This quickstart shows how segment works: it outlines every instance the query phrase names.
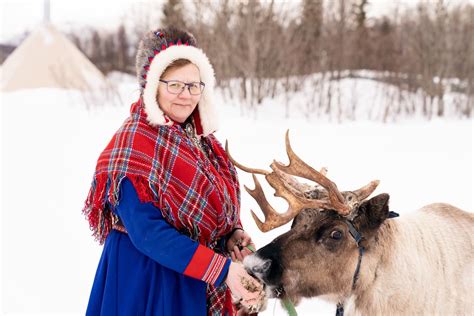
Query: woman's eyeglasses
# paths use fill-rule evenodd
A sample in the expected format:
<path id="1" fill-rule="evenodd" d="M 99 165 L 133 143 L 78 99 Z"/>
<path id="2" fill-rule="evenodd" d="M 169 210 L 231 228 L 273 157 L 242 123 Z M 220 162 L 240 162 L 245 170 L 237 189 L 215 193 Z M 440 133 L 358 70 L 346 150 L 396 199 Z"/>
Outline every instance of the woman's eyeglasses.
<path id="1" fill-rule="evenodd" d="M 203 82 L 194 82 L 186 83 L 181 81 L 175 80 L 164 80 L 160 79 L 159 81 L 166 84 L 167 86 L 167 91 L 172 94 L 179 94 L 183 92 L 186 87 L 187 87 L 190 94 L 193 95 L 200 95 L 204 89 L 205 85 Z"/>

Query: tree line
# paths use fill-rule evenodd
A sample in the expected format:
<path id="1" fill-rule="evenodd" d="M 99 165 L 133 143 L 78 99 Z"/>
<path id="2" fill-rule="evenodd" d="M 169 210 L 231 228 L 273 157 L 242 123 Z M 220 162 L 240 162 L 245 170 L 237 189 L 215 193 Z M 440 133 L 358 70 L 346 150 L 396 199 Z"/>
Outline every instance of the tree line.
<path id="1" fill-rule="evenodd" d="M 423 1 L 411 9 L 396 8 L 387 16 L 368 18 L 367 13 L 372 0 L 302 0 L 298 2 L 211 0 L 184 1 L 180 0 L 167 0 L 162 7 L 152 4 L 129 14 L 130 24 L 108 32 L 91 31 L 89 36 L 71 34 L 78 47 L 105 73 L 116 70 L 133 74 L 136 49 L 140 36 L 148 30 L 163 26 L 178 25 L 191 31 L 214 65 L 218 84 L 230 96 L 245 100 L 249 109 L 255 109 L 264 98 L 283 93 L 289 96 L 309 85 L 316 94 L 308 99 L 307 113 L 332 113 L 341 107 L 337 92 L 343 79 L 354 77 L 368 78 L 386 83 L 397 89 L 386 109 L 385 116 L 420 113 L 428 117 L 445 115 L 446 92 L 459 93 L 459 99 L 453 101 L 458 116 L 472 117 L 474 86 L 474 5 L 466 3 L 455 4 L 442 0 Z M 421 93 L 423 101 L 422 105 L 413 104 L 405 98 L 406 92 Z"/>

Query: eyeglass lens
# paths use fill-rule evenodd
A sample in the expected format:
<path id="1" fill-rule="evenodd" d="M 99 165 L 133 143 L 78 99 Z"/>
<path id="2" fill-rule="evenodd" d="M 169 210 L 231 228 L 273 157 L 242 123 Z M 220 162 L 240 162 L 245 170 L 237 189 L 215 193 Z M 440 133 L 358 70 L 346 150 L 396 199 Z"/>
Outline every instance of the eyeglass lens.
<path id="1" fill-rule="evenodd" d="M 174 94 L 178 94 L 182 92 L 186 87 L 187 86 L 191 95 L 197 95 L 201 94 L 203 86 L 199 83 L 198 82 L 186 83 L 178 81 L 168 81 L 167 86 L 169 92 Z"/>

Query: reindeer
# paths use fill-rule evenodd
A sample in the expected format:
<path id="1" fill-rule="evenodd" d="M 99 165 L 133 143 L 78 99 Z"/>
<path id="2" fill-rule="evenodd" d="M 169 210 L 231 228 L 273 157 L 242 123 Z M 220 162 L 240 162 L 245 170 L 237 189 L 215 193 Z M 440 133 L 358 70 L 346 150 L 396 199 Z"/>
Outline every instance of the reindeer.
<path id="1" fill-rule="evenodd" d="M 296 304 L 303 298 L 318 297 L 337 303 L 337 315 L 379 315 L 474 315 L 473 290 L 473 232 L 474 216 L 451 205 L 442 203 L 430 204 L 411 214 L 394 219 L 397 214 L 389 211 L 389 194 L 383 193 L 367 200 L 380 181 L 373 181 L 358 190 L 340 192 L 335 184 L 327 178 L 325 170 L 317 171 L 300 159 L 292 150 L 287 130 L 286 137 L 286 149 L 290 162 L 288 166 L 275 161 L 271 165 L 271 171 L 249 168 L 238 163 L 230 156 L 226 142 L 226 150 L 237 168 L 253 174 L 255 189 L 244 188 L 257 202 L 266 218 L 263 223 L 252 211 L 252 215 L 261 232 L 265 232 L 285 224 L 294 219 L 290 230 L 245 259 L 244 265 L 248 271 L 266 285 L 267 296 L 289 300 Z M 264 175 L 267 181 L 275 190 L 275 195 L 286 199 L 290 208 L 284 213 L 278 213 L 268 202 L 255 174 Z M 294 175 L 316 182 L 316 187 L 298 182 Z"/>

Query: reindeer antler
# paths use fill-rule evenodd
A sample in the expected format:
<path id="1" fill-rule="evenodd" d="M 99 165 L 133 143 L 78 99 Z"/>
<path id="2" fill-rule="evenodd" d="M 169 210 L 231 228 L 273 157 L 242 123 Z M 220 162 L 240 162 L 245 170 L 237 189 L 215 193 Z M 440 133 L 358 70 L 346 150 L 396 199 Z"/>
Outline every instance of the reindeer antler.
<path id="1" fill-rule="evenodd" d="M 244 166 L 233 159 L 228 149 L 228 144 L 226 141 L 225 149 L 231 161 L 240 169 L 247 172 L 252 173 L 255 186 L 256 187 L 252 190 L 245 186 L 246 191 L 255 199 L 264 214 L 265 219 L 262 223 L 252 210 L 252 215 L 257 225 L 261 231 L 265 232 L 285 224 L 292 220 L 303 208 L 328 208 L 327 201 L 323 200 L 316 200 L 305 198 L 303 193 L 300 189 L 305 187 L 291 176 L 278 169 L 272 164 L 273 172 L 267 171 L 260 169 L 251 168 Z M 275 190 L 275 195 L 283 198 L 288 202 L 289 206 L 285 213 L 277 213 L 267 200 L 259 182 L 255 175 L 256 173 L 264 175 L 267 181 Z"/>
<path id="2" fill-rule="evenodd" d="M 296 155 L 291 147 L 289 136 L 289 130 L 287 130 L 285 137 L 286 149 L 289 160 L 288 167 L 279 162 L 274 161 L 276 168 L 277 168 L 286 173 L 305 178 L 319 184 L 327 190 L 332 207 L 339 213 L 342 215 L 348 215 L 351 210 L 349 206 L 345 204 L 345 200 L 344 198 L 337 188 L 336 184 L 330 180 L 324 175 L 308 165 Z"/>
<path id="3" fill-rule="evenodd" d="M 270 165 L 272 172 L 259 169 L 249 168 L 244 166 L 233 159 L 228 150 L 228 143 L 225 144 L 225 149 L 231 161 L 241 170 L 251 173 L 256 187 L 252 190 L 245 186 L 246 191 L 255 199 L 265 216 L 265 221 L 262 223 L 252 210 L 252 215 L 257 225 L 262 232 L 265 232 L 288 223 L 305 208 L 326 209 L 332 209 L 344 216 L 348 216 L 354 207 L 360 201 L 364 199 L 372 193 L 378 184 L 378 181 L 373 181 L 367 185 L 349 194 L 339 192 L 336 185 L 325 176 L 326 170 L 323 168 L 320 173 L 314 169 L 299 158 L 294 152 L 291 147 L 289 139 L 289 131 L 286 132 L 286 148 L 289 159 L 289 165 L 286 166 L 281 163 L 275 161 Z M 283 198 L 288 202 L 289 206 L 285 213 L 278 213 L 274 209 L 268 202 L 260 184 L 255 175 L 260 174 L 264 175 L 267 181 L 275 190 L 275 195 Z M 309 199 L 305 197 L 304 191 L 308 186 L 297 181 L 292 175 L 302 177 L 320 184 L 327 192 L 328 198 L 318 199 Z M 345 196 L 350 196 L 349 201 L 346 202 Z M 355 200 L 351 199 L 355 194 Z"/>

